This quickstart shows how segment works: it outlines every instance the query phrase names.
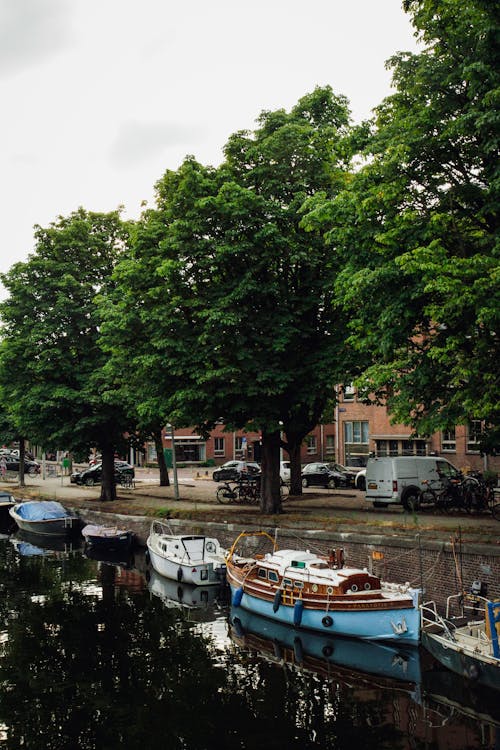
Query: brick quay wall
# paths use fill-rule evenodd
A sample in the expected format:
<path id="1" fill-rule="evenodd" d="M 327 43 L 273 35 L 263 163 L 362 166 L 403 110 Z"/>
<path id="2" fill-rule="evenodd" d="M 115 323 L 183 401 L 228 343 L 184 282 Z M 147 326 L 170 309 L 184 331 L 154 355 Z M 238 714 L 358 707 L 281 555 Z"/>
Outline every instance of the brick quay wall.
<path id="1" fill-rule="evenodd" d="M 265 531 L 277 539 L 278 547 L 284 549 L 308 550 L 327 555 L 330 549 L 343 549 L 347 566 L 365 568 L 384 580 L 399 583 L 408 583 L 423 590 L 423 601 L 435 601 L 438 609 L 443 610 L 448 596 L 469 590 L 475 580 L 482 583 L 484 595 L 492 599 L 500 599 L 500 546 L 474 543 L 462 543 L 458 537 L 444 541 L 426 538 L 417 534 L 412 536 L 387 535 L 364 532 L 343 532 L 262 527 L 243 527 L 236 524 L 171 519 L 165 522 L 173 534 L 200 534 L 217 538 L 223 547 L 229 548 L 241 531 Z M 152 520 L 150 517 L 113 515 L 114 522 L 133 531 L 139 544 L 145 547 Z M 81 510 L 79 514 L 85 522 L 109 524 L 109 513 Z"/>

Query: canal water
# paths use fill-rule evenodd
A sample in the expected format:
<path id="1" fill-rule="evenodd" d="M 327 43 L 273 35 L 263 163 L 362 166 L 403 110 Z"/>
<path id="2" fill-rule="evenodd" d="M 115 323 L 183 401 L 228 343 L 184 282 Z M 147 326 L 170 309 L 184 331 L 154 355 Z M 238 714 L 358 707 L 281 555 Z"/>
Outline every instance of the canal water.
<path id="1" fill-rule="evenodd" d="M 83 549 L 56 544 L 51 548 L 27 537 L 0 535 L 0 750 L 114 750 L 166 750 L 351 750 L 500 748 L 500 695 L 471 688 L 466 682 L 437 666 L 424 652 L 306 634 L 231 609 L 225 588 L 191 588 L 159 577 L 150 570 L 143 553 L 124 560 L 105 561 L 89 558 Z"/>

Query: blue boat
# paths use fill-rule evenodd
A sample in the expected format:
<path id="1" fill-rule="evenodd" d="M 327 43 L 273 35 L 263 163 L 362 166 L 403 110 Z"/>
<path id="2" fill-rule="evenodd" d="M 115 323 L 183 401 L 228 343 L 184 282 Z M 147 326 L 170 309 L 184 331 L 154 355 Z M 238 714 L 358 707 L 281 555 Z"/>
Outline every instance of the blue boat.
<path id="1" fill-rule="evenodd" d="M 327 556 L 320 556 L 308 551 L 292 550 L 277 550 L 273 539 L 263 531 L 253 535 L 243 532 L 235 541 L 226 559 L 228 582 L 232 590 L 232 605 L 290 626 L 313 631 L 363 639 L 391 641 L 401 643 L 418 644 L 420 635 L 419 590 L 403 585 L 382 582 L 368 571 L 344 566 L 343 551 L 333 551 Z M 273 552 L 248 558 L 237 553 L 238 545 L 246 536 L 266 536 L 273 543 Z"/>

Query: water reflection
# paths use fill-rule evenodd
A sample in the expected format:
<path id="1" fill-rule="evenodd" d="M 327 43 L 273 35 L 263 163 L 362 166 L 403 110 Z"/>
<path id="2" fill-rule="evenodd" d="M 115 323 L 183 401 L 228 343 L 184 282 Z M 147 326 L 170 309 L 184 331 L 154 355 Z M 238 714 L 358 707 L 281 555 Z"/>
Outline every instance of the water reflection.
<path id="1" fill-rule="evenodd" d="M 478 694 L 466 699 L 458 690 L 447 695 L 437 671 L 429 671 L 417 655 L 376 649 L 378 656 L 369 662 L 366 650 L 351 643 L 348 649 L 334 642 L 332 653 L 324 652 L 325 643 L 296 642 L 290 633 L 251 632 L 251 623 L 240 620 L 241 630 L 236 634 L 234 617 L 214 590 L 212 602 L 198 599 L 198 591 L 170 589 L 163 580 L 146 579 L 144 560 L 138 554 L 133 567 L 88 559 L 81 551 L 58 551 L 59 556 L 22 556 L 12 543 L 0 540 L 0 746 L 9 749 L 76 748 L 106 750 L 125 746 L 129 748 L 219 748 L 315 750 L 319 748 L 398 748 L 493 747 L 498 727 L 497 709 Z M 185 613 L 201 613 L 194 623 Z"/>

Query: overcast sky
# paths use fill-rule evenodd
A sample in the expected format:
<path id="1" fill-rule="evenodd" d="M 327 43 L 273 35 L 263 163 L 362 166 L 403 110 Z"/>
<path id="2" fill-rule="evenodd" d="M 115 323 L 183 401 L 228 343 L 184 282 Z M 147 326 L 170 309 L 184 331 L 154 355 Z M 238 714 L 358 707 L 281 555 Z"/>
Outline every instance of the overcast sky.
<path id="1" fill-rule="evenodd" d="M 222 149 L 231 132 L 253 128 L 261 110 L 288 109 L 317 85 L 331 85 L 335 93 L 348 96 L 355 123 L 365 118 L 390 90 L 390 76 L 383 64 L 395 51 L 415 49 L 413 30 L 399 0 L 173 0 L 0 0 L 0 71 L 1 132 L 0 193 L 1 228 L 0 271 L 4 272 L 16 261 L 26 259 L 33 247 L 33 225 L 44 226 L 82 206 L 93 211 L 110 211 L 124 204 L 126 217 L 138 217 L 142 200 L 152 201 L 154 184 L 167 169 L 176 169 L 187 154 L 193 154 L 201 163 L 216 165 L 222 160 Z"/>

